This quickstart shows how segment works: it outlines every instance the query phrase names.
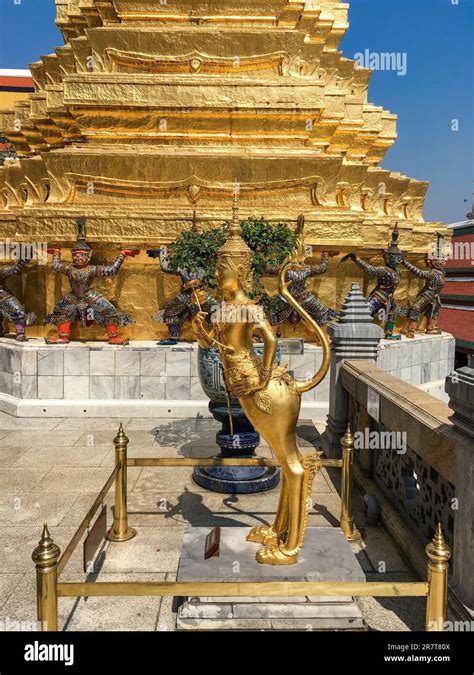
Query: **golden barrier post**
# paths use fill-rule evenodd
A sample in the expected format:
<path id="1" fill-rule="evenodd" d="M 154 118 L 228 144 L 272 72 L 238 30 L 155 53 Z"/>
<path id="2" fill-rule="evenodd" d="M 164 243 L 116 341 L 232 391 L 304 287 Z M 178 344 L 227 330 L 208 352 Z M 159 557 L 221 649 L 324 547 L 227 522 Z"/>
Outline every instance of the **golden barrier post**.
<path id="1" fill-rule="evenodd" d="M 445 541 L 441 525 L 442 524 L 438 524 L 437 529 L 432 541 L 427 545 L 425 550 L 429 560 L 428 567 L 428 582 L 429 588 L 427 605 L 426 626 L 426 630 L 431 632 L 436 631 L 443 631 L 447 608 L 448 586 L 448 573 L 449 561 L 451 557 L 451 551 Z"/>
<path id="2" fill-rule="evenodd" d="M 116 542 L 123 542 L 132 539 L 136 534 L 136 530 L 128 526 L 127 499 L 127 448 L 129 441 L 124 431 L 121 423 L 118 433 L 114 440 L 116 464 L 118 467 L 115 483 L 115 498 L 114 523 L 107 533 L 107 539 Z"/>
<path id="3" fill-rule="evenodd" d="M 341 501 L 341 513 L 340 526 L 348 541 L 356 541 L 360 540 L 361 536 L 354 524 L 352 502 L 354 463 L 354 440 L 349 424 L 345 434 L 341 442 L 342 446 L 342 457 L 343 461 L 342 468 Z"/>
<path id="4" fill-rule="evenodd" d="M 35 564 L 36 568 L 37 606 L 37 617 L 39 622 L 41 622 L 41 630 L 48 631 L 57 631 L 58 627 L 58 606 L 57 583 L 57 566 L 60 553 L 60 548 L 53 542 L 46 524 L 44 524 L 42 535 L 38 545 L 34 550 L 32 555 L 32 559 Z"/>

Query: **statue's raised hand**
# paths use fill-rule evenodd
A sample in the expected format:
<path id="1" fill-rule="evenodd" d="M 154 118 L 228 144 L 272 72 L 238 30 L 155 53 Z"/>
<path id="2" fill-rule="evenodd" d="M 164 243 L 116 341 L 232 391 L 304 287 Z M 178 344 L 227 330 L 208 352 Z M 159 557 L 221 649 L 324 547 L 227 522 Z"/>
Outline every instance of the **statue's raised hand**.
<path id="1" fill-rule="evenodd" d="M 203 311 L 199 311 L 194 317 L 192 321 L 192 327 L 194 331 L 197 335 L 204 333 L 204 323 L 209 313 Z"/>
<path id="2" fill-rule="evenodd" d="M 162 248 L 157 248 L 159 249 L 153 249 L 147 250 L 147 255 L 152 258 L 154 259 L 159 258 L 162 252 Z"/>
<path id="3" fill-rule="evenodd" d="M 354 252 L 350 252 L 352 253 L 349 253 L 342 258 L 340 262 L 345 262 L 350 259 L 350 260 L 354 261 L 356 257 L 356 253 Z"/>

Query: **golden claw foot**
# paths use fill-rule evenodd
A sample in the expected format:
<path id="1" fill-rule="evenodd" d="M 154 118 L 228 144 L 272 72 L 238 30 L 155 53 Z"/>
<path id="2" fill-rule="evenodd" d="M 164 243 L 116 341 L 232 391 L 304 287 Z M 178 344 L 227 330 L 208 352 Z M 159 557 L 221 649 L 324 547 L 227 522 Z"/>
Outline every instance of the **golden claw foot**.
<path id="1" fill-rule="evenodd" d="M 257 562 L 262 564 L 279 565 L 290 565 L 298 562 L 298 554 L 287 555 L 282 551 L 278 545 L 271 544 L 262 547 L 257 551 L 256 558 Z"/>
<path id="2" fill-rule="evenodd" d="M 277 544 L 278 540 L 278 535 L 273 529 L 271 525 L 260 525 L 252 528 L 249 532 L 246 538 L 247 541 L 256 543 L 265 544 Z"/>

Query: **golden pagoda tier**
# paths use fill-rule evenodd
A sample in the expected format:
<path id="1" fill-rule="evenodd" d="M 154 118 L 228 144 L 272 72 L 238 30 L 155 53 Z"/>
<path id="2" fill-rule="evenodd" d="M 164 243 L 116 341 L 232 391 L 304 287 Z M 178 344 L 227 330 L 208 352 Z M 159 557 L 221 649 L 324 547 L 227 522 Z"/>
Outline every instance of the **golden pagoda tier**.
<path id="1" fill-rule="evenodd" d="M 433 242 L 434 231 L 444 229 L 440 223 L 425 223 L 422 211 L 428 184 L 379 167 L 396 136 L 396 115 L 368 102 L 370 71 L 343 57 L 337 48 L 347 28 L 348 4 L 333 0 L 218 0 L 211 2 L 184 0 L 162 3 L 152 0 L 57 0 L 57 23 L 66 43 L 30 66 L 36 91 L 9 111 L 0 111 L 0 128 L 15 146 L 19 159 L 0 168 L 0 237 L 69 246 L 76 236 L 75 217 L 87 216 L 87 237 L 100 256 L 125 245 L 143 248 L 170 243 L 189 224 L 196 209 L 201 228 L 217 226 L 229 218 L 235 182 L 239 183 L 241 216 L 263 216 L 271 221 L 295 224 L 299 212 L 306 215 L 306 241 L 318 250 L 365 251 L 373 255 L 388 243 L 390 228 L 399 221 L 401 249 L 421 256 Z M 151 316 L 176 287 L 177 281 L 158 275 L 156 264 L 143 253 L 126 267 L 123 280 L 116 284 L 122 309 L 133 313 L 138 323 L 129 329 L 130 337 L 153 337 L 161 332 Z M 352 265 L 339 265 L 335 257 L 325 278 L 317 282 L 321 300 L 333 306 L 346 295 L 351 280 L 361 274 Z M 37 314 L 44 315 L 59 291 L 49 270 L 30 271 L 41 280 L 41 298 L 27 300 Z M 144 276 L 154 293 L 143 294 Z M 403 283 L 400 292 L 406 296 L 409 290 Z"/>

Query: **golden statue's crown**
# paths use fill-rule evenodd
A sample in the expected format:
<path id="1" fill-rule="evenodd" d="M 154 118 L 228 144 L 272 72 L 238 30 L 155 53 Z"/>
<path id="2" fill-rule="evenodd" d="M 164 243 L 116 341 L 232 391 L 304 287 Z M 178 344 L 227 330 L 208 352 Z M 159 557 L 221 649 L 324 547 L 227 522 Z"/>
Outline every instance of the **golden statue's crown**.
<path id="1" fill-rule="evenodd" d="M 242 236 L 242 230 L 240 225 L 239 214 L 238 194 L 235 190 L 233 201 L 233 217 L 229 227 L 229 236 L 227 240 L 217 253 L 218 257 L 240 258 L 242 263 L 251 265 L 253 257 L 253 252 L 246 243 Z"/>
<path id="2" fill-rule="evenodd" d="M 233 217 L 229 227 L 229 237 L 222 247 L 218 250 L 217 257 L 218 266 L 224 266 L 237 272 L 245 292 L 250 292 L 252 288 L 252 274 L 253 252 L 246 243 L 242 236 L 242 230 L 240 225 L 239 214 L 238 193 L 236 189 L 234 193 L 233 206 Z"/>

